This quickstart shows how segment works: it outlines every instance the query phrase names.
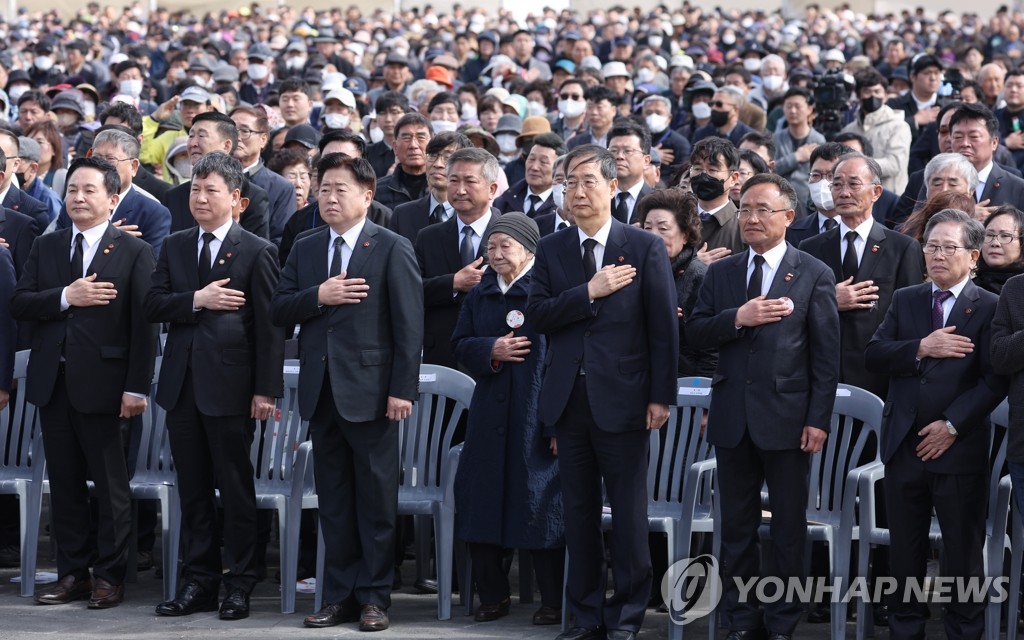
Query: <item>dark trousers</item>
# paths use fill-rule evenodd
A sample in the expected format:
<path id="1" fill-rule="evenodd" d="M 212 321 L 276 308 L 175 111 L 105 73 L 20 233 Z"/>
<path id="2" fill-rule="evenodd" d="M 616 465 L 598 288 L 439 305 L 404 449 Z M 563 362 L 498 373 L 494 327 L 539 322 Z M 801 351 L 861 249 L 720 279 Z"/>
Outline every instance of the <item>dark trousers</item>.
<path id="1" fill-rule="evenodd" d="M 739 602 L 739 590 L 733 578 L 739 578 L 746 582 L 761 575 L 759 533 L 762 517 L 761 492 L 763 485 L 767 483 L 771 512 L 770 530 L 773 554 L 774 574 L 786 583 L 790 577 L 805 577 L 804 563 L 810 456 L 798 449 L 776 450 L 760 450 L 746 432 L 736 448 L 715 447 L 718 462 L 717 487 L 721 501 L 721 509 L 723 602 L 730 630 L 751 630 L 766 627 L 769 632 L 792 635 L 804 610 L 801 602 L 787 602 L 783 597 L 772 603 L 765 603 L 763 615 L 758 602 L 749 600 L 754 597 L 755 590 L 748 591 L 748 602 Z"/>
<path id="2" fill-rule="evenodd" d="M 906 578 L 924 579 L 930 552 L 929 534 L 933 508 L 941 529 L 944 551 L 941 558 L 940 575 L 944 577 L 983 577 L 983 557 L 988 487 L 988 473 L 940 474 L 928 472 L 914 451 L 920 439 L 913 433 L 902 443 L 886 466 L 884 489 L 887 502 L 891 546 L 890 569 L 898 584 L 897 595 L 890 600 L 889 634 L 892 639 L 919 639 L 925 637 L 925 624 L 929 617 L 929 606 L 903 597 Z M 960 602 L 953 591 L 952 601 L 945 604 L 944 624 L 947 637 L 954 640 L 981 638 L 984 631 L 984 602 Z"/>
<path id="3" fill-rule="evenodd" d="M 167 426 L 177 477 L 182 513 L 183 579 L 197 581 L 208 593 L 217 593 L 222 579 L 229 589 L 238 588 L 250 593 L 257 581 L 255 554 L 256 536 L 256 505 L 253 470 L 250 455 L 256 424 L 248 415 L 207 417 L 196 407 L 192 375 L 188 372 L 176 407 L 167 413 Z M 219 489 L 223 508 L 223 564 L 217 525 L 218 513 L 215 489 Z"/>
<path id="4" fill-rule="evenodd" d="M 131 529 L 131 507 L 128 472 L 121 435 L 120 420 L 116 414 L 81 414 L 69 404 L 64 374 L 59 373 L 50 403 L 39 408 L 50 485 L 54 537 L 56 542 L 58 573 L 60 577 L 73 575 L 78 579 L 88 578 L 91 565 L 95 577 L 104 579 L 113 584 L 122 584 L 125 578 Z M 90 511 L 87 480 L 93 480 L 98 511 L 97 533 L 94 545 L 90 538 Z"/>
<path id="5" fill-rule="evenodd" d="M 505 557 L 506 550 L 498 545 L 475 543 L 467 543 L 472 561 L 473 576 L 482 605 L 497 605 L 510 597 L 510 588 Z M 541 596 L 541 605 L 561 610 L 564 578 L 564 564 L 565 552 L 564 548 L 530 550 L 534 570 Z M 526 549 L 519 552 L 526 553 Z"/>
<path id="6" fill-rule="evenodd" d="M 327 375 L 315 411 L 310 421 L 310 431 L 314 452 L 314 469 L 319 499 L 319 521 L 326 548 L 324 573 L 323 600 L 325 604 L 371 604 L 386 608 L 390 607 L 394 564 L 394 543 L 399 481 L 398 458 L 398 425 L 384 418 L 367 422 L 355 423 L 345 420 L 336 409 Z"/>
<path id="7" fill-rule="evenodd" d="M 642 624 L 652 585 L 652 570 L 648 539 L 647 503 L 648 499 L 646 480 L 649 451 L 649 432 L 641 429 L 615 433 L 603 431 L 596 426 L 588 399 L 584 376 L 579 376 L 576 381 L 566 408 L 556 429 L 565 517 L 565 533 L 569 564 L 567 591 L 568 606 L 575 617 L 577 626 L 638 631 Z M 601 524 L 602 508 L 602 477 L 614 518 L 611 553 L 614 593 L 606 600 L 607 569 Z"/>

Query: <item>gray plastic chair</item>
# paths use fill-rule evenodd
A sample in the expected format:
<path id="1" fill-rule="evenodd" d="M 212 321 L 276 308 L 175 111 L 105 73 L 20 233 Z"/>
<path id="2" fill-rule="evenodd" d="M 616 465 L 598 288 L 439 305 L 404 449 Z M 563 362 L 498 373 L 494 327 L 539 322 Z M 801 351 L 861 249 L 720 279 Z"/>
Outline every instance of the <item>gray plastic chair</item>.
<path id="1" fill-rule="evenodd" d="M 1002 476 L 1006 460 L 1008 408 L 1006 399 L 991 413 L 989 501 L 986 524 L 986 539 L 983 554 L 986 576 L 995 578 L 1002 574 L 1002 552 L 1008 544 L 1006 535 L 1010 495 L 1009 490 L 1009 479 Z M 884 466 L 879 464 L 864 473 L 860 479 L 858 517 L 859 523 L 858 562 L 858 575 L 866 576 L 872 546 L 890 545 L 889 528 L 879 527 L 875 518 L 875 492 L 877 483 L 884 478 Z M 872 608 L 867 606 L 863 599 L 858 599 L 857 610 L 856 639 L 863 640 L 866 636 L 873 635 L 873 623 Z M 999 610 L 990 603 L 986 611 L 986 638 L 993 640 L 999 637 Z M 942 534 L 936 518 L 933 513 L 930 534 L 930 539 L 933 547 L 942 549 Z"/>
<path id="2" fill-rule="evenodd" d="M 284 395 L 279 401 L 274 415 L 266 422 L 262 438 L 254 438 L 250 457 L 254 466 L 257 509 L 275 509 L 279 522 L 281 605 L 281 613 L 293 613 L 295 609 L 296 586 L 301 510 L 315 507 L 315 488 L 306 485 L 307 473 L 311 463 L 311 446 L 303 447 L 308 435 L 308 422 L 300 418 L 298 406 L 298 390 L 299 360 L 286 360 L 284 366 Z"/>
<path id="3" fill-rule="evenodd" d="M 158 499 L 161 507 L 161 549 L 164 598 L 168 600 L 175 598 L 177 585 L 181 522 L 181 508 L 176 476 L 166 424 L 166 411 L 154 401 L 163 357 L 159 355 L 155 361 L 153 385 L 147 410 L 142 416 L 142 429 L 135 471 L 129 485 L 132 499 Z"/>
<path id="4" fill-rule="evenodd" d="M 11 402 L 0 414 L 0 494 L 17 494 L 20 512 L 21 576 L 21 595 L 26 598 L 34 595 L 42 496 L 48 489 L 43 443 L 39 428 L 39 419 L 36 407 L 26 401 L 25 382 L 30 350 L 17 352 L 15 359 L 14 374 L 17 390 L 11 394 Z"/>

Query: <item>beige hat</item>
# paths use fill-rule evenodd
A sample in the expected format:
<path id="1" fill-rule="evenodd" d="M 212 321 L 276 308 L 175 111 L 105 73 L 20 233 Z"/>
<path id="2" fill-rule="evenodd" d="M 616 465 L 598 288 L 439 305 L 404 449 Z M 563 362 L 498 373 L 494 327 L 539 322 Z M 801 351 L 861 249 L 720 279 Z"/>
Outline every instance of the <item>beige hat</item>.
<path id="1" fill-rule="evenodd" d="M 551 125 L 547 118 L 543 116 L 531 116 L 524 119 L 522 125 L 522 132 L 516 139 L 516 146 L 521 147 L 525 143 L 538 135 L 551 132 Z"/>

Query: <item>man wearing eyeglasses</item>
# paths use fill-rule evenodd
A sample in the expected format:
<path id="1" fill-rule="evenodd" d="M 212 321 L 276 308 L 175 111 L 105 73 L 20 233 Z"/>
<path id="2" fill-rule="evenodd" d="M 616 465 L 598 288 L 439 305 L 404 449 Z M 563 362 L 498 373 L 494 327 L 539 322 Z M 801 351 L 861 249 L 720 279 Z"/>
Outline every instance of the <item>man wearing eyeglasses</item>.
<path id="1" fill-rule="evenodd" d="M 648 130 L 634 123 L 626 121 L 614 126 L 609 133 L 609 150 L 615 158 L 616 166 L 617 189 L 612 199 L 613 207 L 613 216 L 620 222 L 630 224 L 634 222 L 634 213 L 637 202 L 654 190 L 644 181 L 644 172 L 650 164 L 651 136 Z"/>
<path id="2" fill-rule="evenodd" d="M 885 470 L 884 494 L 887 506 L 891 546 L 890 563 L 898 594 L 904 594 L 907 580 L 924 581 L 930 550 L 929 533 L 933 511 L 941 528 L 944 548 L 939 573 L 943 578 L 982 578 L 990 460 L 990 414 L 1007 394 L 1007 380 L 993 372 L 990 350 L 997 296 L 976 286 L 971 280 L 985 232 L 981 224 L 962 211 L 946 209 L 929 218 L 924 235 L 924 255 L 930 282 L 897 291 L 883 321 L 865 351 L 867 369 L 890 378 L 887 403 L 884 411 L 880 447 Z M 949 638 L 980 638 L 984 631 L 985 600 L 964 601 L 955 597 L 945 605 L 944 624 Z M 923 638 L 929 615 L 928 603 L 895 596 L 890 602 L 890 637 Z"/>
<path id="3" fill-rule="evenodd" d="M 952 151 L 960 154 L 967 158 L 978 172 L 978 184 L 975 195 L 978 201 L 976 212 L 983 219 L 993 212 L 999 205 L 1008 204 L 1018 205 L 1024 198 L 1024 181 L 994 162 L 994 153 L 999 143 L 998 123 L 991 111 L 982 105 L 972 104 L 964 104 L 954 112 L 950 119 Z"/>
<path id="4" fill-rule="evenodd" d="M 585 127 L 586 101 L 584 97 L 586 87 L 581 79 L 569 78 L 560 85 L 558 98 L 557 113 L 549 116 L 552 132 L 558 135 L 567 142 L 575 135 L 582 132 Z"/>
<path id="5" fill-rule="evenodd" d="M 774 174 L 755 174 L 742 186 L 739 215 L 744 240 L 750 249 L 711 264 L 686 327 L 688 342 L 695 347 L 720 350 L 707 428 L 707 441 L 715 446 L 719 472 L 715 498 L 720 498 L 722 542 L 720 558 L 725 586 L 721 608 L 725 612 L 731 640 L 790 640 L 803 613 L 804 604 L 783 599 L 760 606 L 756 599 L 740 600 L 736 580 L 749 580 L 761 575 L 758 530 L 761 524 L 761 491 L 766 482 L 771 500 L 771 534 L 775 577 L 805 578 L 806 511 L 811 454 L 820 451 L 828 435 L 839 374 L 839 324 L 833 272 L 824 263 L 784 242 L 786 229 L 795 217 L 796 193 L 788 181 Z"/>
<path id="6" fill-rule="evenodd" d="M 269 240 L 276 245 L 280 245 L 285 226 L 296 210 L 294 187 L 283 177 L 265 167 L 260 155 L 268 140 L 269 123 L 265 115 L 252 107 L 243 106 L 233 109 L 229 117 L 235 122 L 238 133 L 238 143 L 233 155 L 240 161 L 249 180 L 264 189 L 268 195 L 270 208 L 269 215 Z"/>

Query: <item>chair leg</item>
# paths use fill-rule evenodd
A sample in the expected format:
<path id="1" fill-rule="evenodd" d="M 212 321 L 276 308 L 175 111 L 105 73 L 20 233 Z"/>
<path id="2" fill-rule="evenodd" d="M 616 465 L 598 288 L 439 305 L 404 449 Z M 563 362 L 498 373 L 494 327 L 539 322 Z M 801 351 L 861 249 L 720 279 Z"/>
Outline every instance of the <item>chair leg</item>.
<path id="1" fill-rule="evenodd" d="M 297 548 L 299 518 L 293 513 L 289 498 L 284 509 L 278 509 L 279 526 L 281 605 L 281 613 L 286 614 L 293 613 L 295 609 L 297 573 Z M 296 540 L 293 546 L 293 536 Z"/>
<path id="2" fill-rule="evenodd" d="M 19 497 L 20 512 L 21 546 L 21 597 L 30 597 L 34 595 L 41 511 L 42 489 L 41 483 L 32 482 Z"/>
<path id="3" fill-rule="evenodd" d="M 129 545 L 125 581 L 129 583 L 137 583 L 138 579 L 138 500 L 133 497 L 130 499 L 131 505 L 131 527 L 129 537 Z"/>
<path id="4" fill-rule="evenodd" d="M 431 553 L 430 537 L 432 530 L 431 516 L 418 515 L 413 517 L 414 521 L 414 544 L 416 551 L 416 581 L 419 582 L 427 579 L 431 576 L 430 565 L 430 557 Z"/>
<path id="5" fill-rule="evenodd" d="M 451 618 L 452 596 L 452 579 L 454 523 L 454 506 L 442 504 L 435 512 L 435 548 L 437 569 L 438 597 L 438 620 L 447 620 Z"/>
<path id="6" fill-rule="evenodd" d="M 563 580 L 562 616 L 562 630 L 565 631 L 569 629 L 569 615 L 568 606 L 567 589 L 569 578 L 569 553 L 567 548 L 565 556 L 565 560 Z"/>
<path id="7" fill-rule="evenodd" d="M 1009 574 L 1010 581 L 1009 596 L 1007 603 L 1007 640 L 1016 640 L 1018 633 L 1017 621 L 1020 601 L 1021 579 L 1021 572 L 1024 559 L 1024 529 L 1022 529 L 1021 514 L 1013 507 L 1012 512 L 1012 525 L 1011 560 Z"/>
<path id="8" fill-rule="evenodd" d="M 458 541 L 455 554 L 460 580 L 460 602 L 464 610 L 464 615 L 468 616 L 473 614 L 474 600 L 474 583 L 472 577 L 472 559 L 469 552 L 468 545 L 462 541 Z"/>

